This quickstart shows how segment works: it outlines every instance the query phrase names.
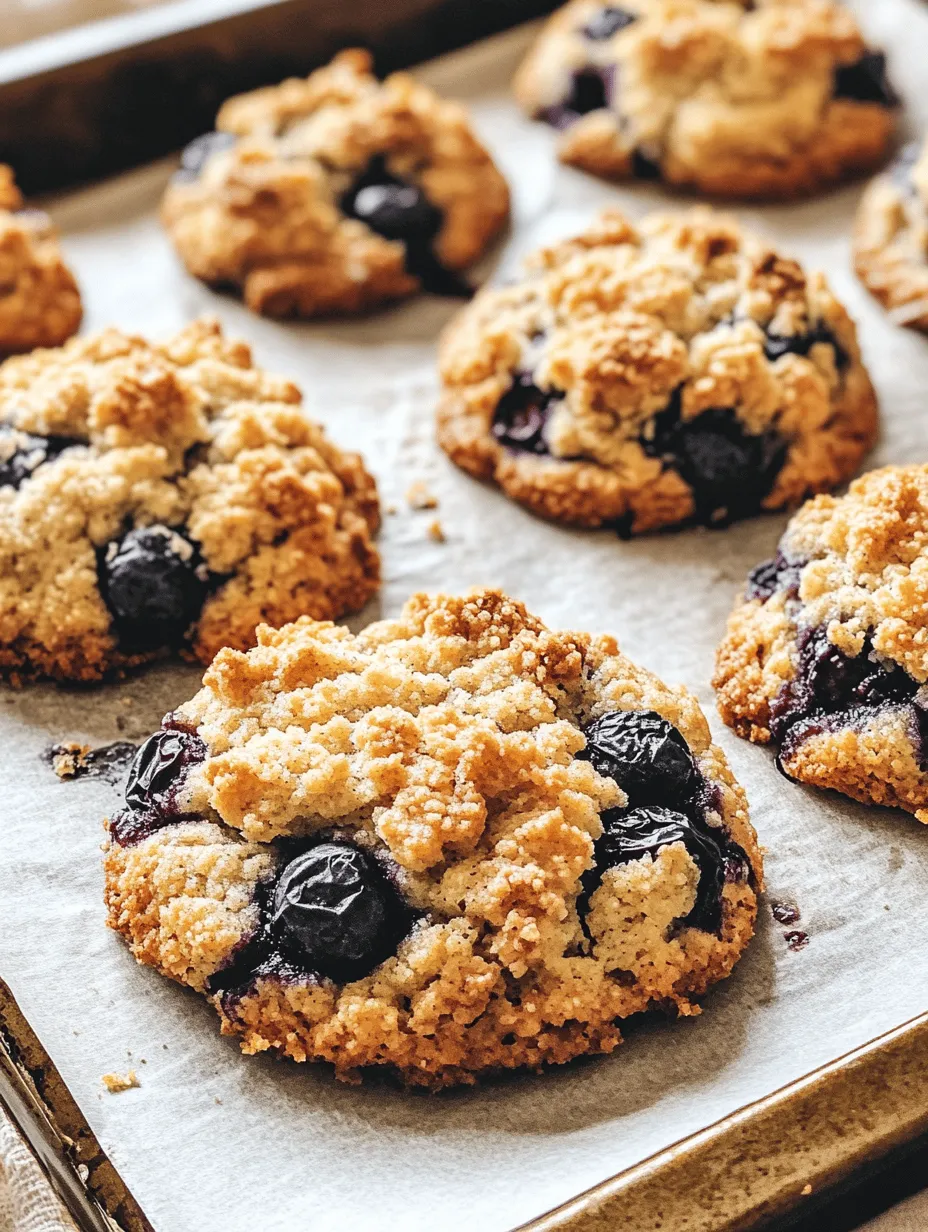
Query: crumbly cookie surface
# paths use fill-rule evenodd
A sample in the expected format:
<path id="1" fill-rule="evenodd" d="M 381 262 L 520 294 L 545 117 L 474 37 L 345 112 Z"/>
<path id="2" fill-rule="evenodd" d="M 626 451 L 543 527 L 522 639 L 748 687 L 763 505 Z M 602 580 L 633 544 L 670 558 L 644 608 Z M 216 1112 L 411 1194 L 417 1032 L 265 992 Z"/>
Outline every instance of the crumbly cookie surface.
<path id="1" fill-rule="evenodd" d="M 890 169 L 873 181 L 864 194 L 856 217 L 853 246 L 855 268 L 863 283 L 887 309 L 895 322 L 928 332 L 928 143 L 927 139 L 922 145 L 912 144 L 903 149 Z"/>
<path id="2" fill-rule="evenodd" d="M 206 283 L 238 287 L 252 310 L 276 317 L 359 312 L 424 289 L 451 295 L 470 294 L 458 274 L 478 258 L 509 217 L 509 193 L 505 181 L 474 134 L 465 110 L 400 73 L 380 82 L 371 73 L 368 53 L 348 50 L 311 76 L 230 99 L 218 113 L 217 130 L 189 146 L 163 201 L 162 219 L 187 269 Z"/>
<path id="3" fill-rule="evenodd" d="M 205 994 L 247 1053 L 272 1049 L 298 1060 L 325 1059 L 346 1079 L 367 1067 L 386 1067 L 408 1084 L 436 1087 L 471 1081 L 482 1072 L 563 1062 L 582 1053 L 609 1052 L 620 1042 L 618 1020 L 655 1006 L 696 1014 L 695 998 L 730 972 L 752 934 L 762 865 L 745 800 L 694 699 L 630 663 L 611 637 L 552 632 L 500 592 L 474 592 L 462 598 L 415 596 L 396 620 L 375 623 L 360 633 L 304 619 L 278 631 L 260 629 L 258 647 L 246 654 L 224 649 L 206 672 L 202 690 L 171 716 L 140 752 L 127 789 L 127 807 L 111 821 L 105 861 L 109 919 L 141 961 Z"/>
<path id="4" fill-rule="evenodd" d="M 819 496 L 795 515 L 780 543 L 777 557 L 757 567 L 730 619 L 727 635 L 719 649 L 715 681 L 722 718 L 744 737 L 778 746 L 780 766 L 790 778 L 839 791 L 864 802 L 898 806 L 928 822 L 928 466 L 889 467 L 865 475 L 842 497 Z"/>
<path id="5" fill-rule="evenodd" d="M 27 209 L 9 167 L 0 163 L 0 357 L 37 348 L 60 345 L 78 330 L 82 316 L 80 293 L 73 275 L 63 259 L 51 219 L 41 210 Z"/>
<path id="6" fill-rule="evenodd" d="M 898 101 L 887 79 L 883 55 L 867 47 L 852 14 L 833 0 L 628 0 L 620 6 L 592 0 L 574 0 L 552 17 L 516 77 L 515 92 L 525 110 L 562 130 L 558 150 L 563 161 L 608 178 L 654 178 L 716 196 L 747 198 L 780 198 L 806 193 L 878 165 L 889 151 Z"/>
<path id="7" fill-rule="evenodd" d="M 202 320 L 161 346 L 113 330 L 7 361 L 0 369 L 0 667 L 12 676 L 88 680 L 176 651 L 209 662 L 221 646 L 251 646 L 259 623 L 282 624 L 305 613 L 324 620 L 361 607 L 378 586 L 379 560 L 372 538 L 379 519 L 376 486 L 357 455 L 340 451 L 306 413 L 295 385 L 254 367 L 247 346 L 224 339 L 217 324 Z"/>
<path id="8" fill-rule="evenodd" d="M 546 517 L 583 526 L 613 525 L 626 534 L 697 520 L 716 526 L 756 512 L 797 504 L 810 493 L 829 489 L 853 474 L 876 435 L 876 397 L 860 356 L 854 325 L 819 273 L 810 274 L 726 217 L 701 207 L 683 214 L 651 216 L 635 226 L 617 211 L 607 211 L 584 233 L 533 254 L 520 282 L 484 291 L 450 324 L 441 348 L 442 393 L 438 413 L 438 441 L 457 464 L 477 477 L 492 479 L 514 499 Z"/>

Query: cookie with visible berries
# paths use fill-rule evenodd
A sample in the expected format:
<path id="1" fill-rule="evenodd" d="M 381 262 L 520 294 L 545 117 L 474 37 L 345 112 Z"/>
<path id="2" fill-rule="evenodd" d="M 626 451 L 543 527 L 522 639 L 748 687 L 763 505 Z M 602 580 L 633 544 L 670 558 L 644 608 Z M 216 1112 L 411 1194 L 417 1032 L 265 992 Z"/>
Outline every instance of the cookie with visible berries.
<path id="1" fill-rule="evenodd" d="M 208 662 L 222 646 L 250 647 L 260 623 L 283 624 L 303 614 L 331 619 L 361 607 L 379 586 L 379 558 L 373 539 L 380 518 L 375 484 L 357 455 L 340 451 L 302 409 L 300 392 L 293 384 L 254 367 L 247 346 L 224 339 L 216 323 L 198 322 L 161 346 L 113 330 L 7 361 L 0 369 L 0 669 L 15 679 L 38 677 L 89 681 L 174 653 Z"/>
<path id="2" fill-rule="evenodd" d="M 928 143 L 906 145 L 889 169 L 873 181 L 864 194 L 857 212 L 853 242 L 853 253 L 856 272 L 866 287 L 888 311 L 894 322 L 928 333 Z"/>
<path id="3" fill-rule="evenodd" d="M 217 131 L 199 138 L 187 148 L 163 201 L 162 219 L 187 269 L 206 283 L 239 289 L 251 310 L 275 317 L 361 312 L 424 290 L 440 295 L 470 296 L 463 272 L 482 255 L 509 217 L 509 192 L 505 181 L 473 131 L 466 111 L 401 73 L 378 82 L 366 51 L 346 51 L 312 75 L 228 100 L 217 115 Z"/>
<path id="4" fill-rule="evenodd" d="M 0 163 L 0 357 L 32 350 L 37 347 L 52 347 L 62 344 L 78 330 L 82 317 L 82 304 L 77 284 L 61 253 L 56 232 L 49 216 L 42 210 L 26 208 L 10 168 Z"/>
<path id="5" fill-rule="evenodd" d="M 862 802 L 903 808 L 928 824 L 928 533 L 928 465 L 886 467 L 863 476 L 841 497 L 820 496 L 808 504 L 791 520 L 775 558 L 756 567 L 733 614 L 718 653 L 715 680 L 721 717 L 742 736 L 777 747 L 779 766 L 789 778 L 818 787 L 835 789 Z"/>
<path id="6" fill-rule="evenodd" d="M 447 329 L 441 352 L 442 391 L 438 411 L 438 441 L 453 460 L 472 475 L 495 481 L 509 496 L 545 517 L 582 527 L 611 526 L 630 534 L 696 521 L 715 527 L 764 511 L 797 505 L 809 494 L 829 489 L 852 476 L 876 436 L 877 404 L 850 319 L 821 274 L 812 274 L 723 216 L 704 208 L 677 215 L 652 215 L 635 226 L 617 211 L 607 211 L 585 232 L 533 254 L 521 279 L 505 287 L 484 290 Z"/>
<path id="7" fill-rule="evenodd" d="M 393 1072 L 409 1085 L 448 1087 L 499 1070 L 541 1067 L 617 1047 L 621 1020 L 652 1007 L 692 1015 L 699 995 L 729 974 L 753 934 L 762 864 L 744 797 L 693 698 L 632 664 L 609 636 L 554 632 L 498 591 L 457 597 L 416 595 L 397 619 L 372 624 L 360 633 L 303 619 L 278 631 L 262 628 L 254 651 L 222 651 L 207 671 L 201 692 L 170 715 L 141 750 L 130 774 L 125 808 L 109 822 L 105 869 L 109 924 L 124 936 L 138 960 L 204 994 L 247 1053 L 272 1050 L 299 1061 L 328 1060 L 342 1079 L 375 1067 Z"/>
<path id="8" fill-rule="evenodd" d="M 878 166 L 890 152 L 899 101 L 889 80 L 884 54 L 867 45 L 853 15 L 836 0 L 632 0 L 618 6 L 599 0 L 573 0 L 551 18 L 517 75 L 515 93 L 527 113 L 558 128 L 560 160 L 604 177 L 656 179 L 718 197 L 774 199 L 807 193 Z"/>

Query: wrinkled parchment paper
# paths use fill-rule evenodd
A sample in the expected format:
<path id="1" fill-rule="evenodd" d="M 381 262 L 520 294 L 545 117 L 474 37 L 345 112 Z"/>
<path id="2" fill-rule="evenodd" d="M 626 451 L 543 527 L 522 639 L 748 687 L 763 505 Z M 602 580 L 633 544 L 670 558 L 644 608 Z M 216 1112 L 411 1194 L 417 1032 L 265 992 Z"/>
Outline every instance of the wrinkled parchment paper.
<path id="1" fill-rule="evenodd" d="M 179 268 L 153 214 L 169 168 L 163 164 L 51 203 L 86 294 L 89 329 L 109 324 L 162 336 L 201 312 L 214 312 L 254 345 L 258 361 L 301 382 L 309 405 L 337 440 L 363 449 L 382 486 L 385 515 L 383 593 L 356 623 L 395 612 L 412 590 L 489 583 L 505 586 L 554 626 L 616 631 L 631 656 L 697 693 L 746 788 L 767 855 L 771 898 L 798 903 L 809 945 L 793 953 L 765 907 L 758 938 L 730 981 L 709 996 L 701 1019 L 673 1024 L 658 1018 L 632 1027 L 616 1055 L 436 1097 L 337 1084 L 327 1069 L 241 1056 L 204 1001 L 137 965 L 103 922 L 99 852 L 101 817 L 116 804 L 117 790 L 99 779 L 59 783 L 40 755 L 54 741 L 140 739 L 197 686 L 197 670 L 165 666 L 108 688 L 0 690 L 2 857 L 0 861 L 0 971 L 53 1057 L 103 1144 L 159 1232 L 344 1231 L 499 1232 L 511 1228 L 928 1009 L 927 831 L 910 818 L 789 784 L 777 775 L 770 752 L 739 742 L 716 719 L 709 682 L 713 652 L 735 592 L 750 566 L 772 552 L 786 519 L 772 516 L 723 532 L 693 531 L 623 543 L 612 535 L 572 532 L 547 525 L 455 470 L 433 445 L 434 341 L 455 305 L 424 298 L 360 322 L 287 326 L 257 319 L 190 280 Z M 528 35 L 518 31 L 429 68 L 425 75 L 450 94 L 472 101 L 477 123 L 512 181 L 516 204 L 515 231 L 496 259 L 502 275 L 526 248 L 582 223 L 597 203 L 620 202 L 635 216 L 667 200 L 654 187 L 614 188 L 554 165 L 550 133 L 519 118 L 507 96 L 507 82 Z M 885 430 L 872 464 L 928 458 L 928 341 L 891 326 L 849 272 L 848 229 L 858 187 L 793 207 L 745 210 L 751 221 L 811 264 L 825 268 L 862 328 L 864 350 L 882 399 Z M 908 99 L 911 130 L 927 119 L 928 7 L 915 0 L 870 0 L 863 17 L 874 38 L 892 46 L 895 78 Z M 402 497 L 415 480 L 424 480 L 441 501 L 435 511 L 413 512 Z M 135 1068 L 141 1086 L 114 1096 L 103 1089 L 101 1074 Z M 435 543 L 427 529 L 437 515 L 448 539 Z"/>

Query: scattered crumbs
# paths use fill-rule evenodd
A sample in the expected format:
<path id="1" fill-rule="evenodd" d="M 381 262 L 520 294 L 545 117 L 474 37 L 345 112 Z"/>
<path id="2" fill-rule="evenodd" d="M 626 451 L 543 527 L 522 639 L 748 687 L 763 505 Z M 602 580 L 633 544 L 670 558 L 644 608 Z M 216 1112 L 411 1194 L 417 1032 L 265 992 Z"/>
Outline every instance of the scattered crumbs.
<path id="1" fill-rule="evenodd" d="M 50 763 L 55 774 L 61 779 L 68 779 L 76 777 L 85 769 L 87 757 L 91 751 L 91 746 L 72 743 L 53 745 L 46 752 L 45 757 Z"/>
<path id="2" fill-rule="evenodd" d="M 775 900 L 772 900 L 770 905 L 772 914 L 775 920 L 779 923 L 786 925 L 791 925 L 797 923 L 800 918 L 800 912 L 797 905 Z"/>
<path id="3" fill-rule="evenodd" d="M 221 1098 L 217 1096 L 218 1097 L 214 1097 L 214 1101 L 217 1105 L 221 1105 L 223 1101 L 222 1100 Z"/>
<path id="4" fill-rule="evenodd" d="M 113 1072 L 104 1074 L 101 1080 L 109 1093 L 117 1093 L 140 1086 L 137 1075 L 134 1069 L 130 1069 L 127 1074 L 121 1075 Z"/>
<path id="5" fill-rule="evenodd" d="M 802 1196 L 809 1196 L 813 1191 L 811 1184 L 807 1183 L 803 1188 L 801 1192 Z"/>
<path id="6" fill-rule="evenodd" d="M 127 741 L 118 741 L 95 749 L 88 745 L 74 742 L 52 745 L 41 755 L 60 780 L 68 781 L 84 777 L 99 778 L 114 785 L 123 780 L 129 764 L 137 751 L 137 745 Z"/>
<path id="7" fill-rule="evenodd" d="M 168 1050 L 168 1046 L 167 1044 L 163 1044 L 162 1047 L 164 1050 Z"/>
<path id="8" fill-rule="evenodd" d="M 430 523 L 428 530 L 429 537 L 434 541 L 440 543 L 446 542 L 446 536 L 440 521 L 437 518 Z"/>
<path id="9" fill-rule="evenodd" d="M 426 510 L 438 508 L 439 501 L 430 491 L 425 483 L 420 480 L 411 484 L 405 495 L 406 501 L 413 510 Z"/>
<path id="10" fill-rule="evenodd" d="M 395 515 L 398 510 L 396 504 L 390 503 L 385 506 L 385 510 L 386 514 L 391 515 Z"/>
<path id="11" fill-rule="evenodd" d="M 126 707 L 131 707 L 134 703 L 134 699 L 130 696 L 125 696 L 120 699 L 120 704 Z"/>
<path id="12" fill-rule="evenodd" d="M 809 939 L 808 934 L 800 930 L 797 930 L 784 933 L 784 937 L 790 950 L 794 952 L 797 952 L 807 947 L 809 943 Z"/>

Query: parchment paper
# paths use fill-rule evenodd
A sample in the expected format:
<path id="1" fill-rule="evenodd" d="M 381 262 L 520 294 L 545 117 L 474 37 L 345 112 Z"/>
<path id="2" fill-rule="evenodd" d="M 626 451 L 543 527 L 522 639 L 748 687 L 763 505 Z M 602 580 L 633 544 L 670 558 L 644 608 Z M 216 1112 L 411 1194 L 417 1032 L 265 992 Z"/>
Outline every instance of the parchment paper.
<path id="1" fill-rule="evenodd" d="M 240 1056 L 204 1002 L 136 963 L 103 924 L 99 854 L 101 817 L 115 805 L 118 790 L 99 781 L 58 782 L 40 756 L 53 741 L 139 739 L 198 685 L 196 669 L 161 668 L 105 689 L 0 691 L 2 858 L 0 862 L 0 969 L 84 1109 L 97 1135 L 159 1232 L 437 1230 L 503 1232 L 928 1008 L 928 913 L 924 910 L 928 833 L 911 818 L 789 784 L 777 775 L 770 752 L 739 742 L 718 721 L 709 684 L 713 652 L 734 595 L 749 567 L 772 552 L 786 519 L 772 516 L 723 532 L 692 531 L 622 543 L 612 535 L 571 532 L 543 523 L 455 470 L 433 445 L 434 340 L 455 306 L 425 298 L 361 322 L 299 326 L 261 321 L 191 281 L 178 267 L 153 213 L 170 168 L 161 165 L 51 204 L 87 296 L 87 329 L 111 323 L 161 336 L 200 312 L 218 312 L 231 331 L 252 341 L 259 361 L 301 382 L 310 406 L 340 442 L 361 447 L 380 480 L 385 507 L 383 593 L 356 623 L 395 611 L 415 589 L 503 584 L 554 626 L 616 631 L 631 656 L 696 691 L 746 788 L 767 855 L 771 897 L 797 902 L 810 943 L 793 953 L 765 908 L 756 941 L 730 981 L 710 995 L 701 1019 L 672 1024 L 658 1018 L 629 1027 L 626 1045 L 613 1056 L 435 1097 L 337 1084 L 327 1069 Z M 636 215 L 667 200 L 657 188 L 614 188 L 554 166 L 551 134 L 517 117 L 506 86 L 528 34 L 520 31 L 429 68 L 428 79 L 467 100 L 515 187 L 516 225 L 498 261 L 502 274 L 527 247 L 582 223 L 598 202 L 620 202 Z M 861 326 L 864 349 L 882 399 L 885 430 L 872 464 L 928 458 L 928 341 L 891 326 L 856 283 L 848 265 L 848 226 L 859 188 L 793 207 L 746 210 L 749 219 L 812 265 L 823 266 Z M 911 128 L 925 121 L 928 8 L 913 0 L 872 0 L 864 16 L 874 38 L 892 44 L 894 76 L 908 99 Z M 424 480 L 441 499 L 438 511 L 412 512 L 402 496 L 414 480 Z M 135 1068 L 142 1086 L 117 1095 L 103 1091 L 101 1074 Z M 432 542 L 426 527 L 437 514 L 448 541 Z"/>

